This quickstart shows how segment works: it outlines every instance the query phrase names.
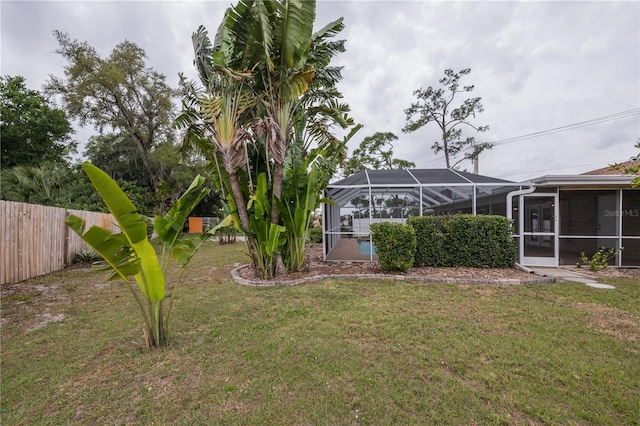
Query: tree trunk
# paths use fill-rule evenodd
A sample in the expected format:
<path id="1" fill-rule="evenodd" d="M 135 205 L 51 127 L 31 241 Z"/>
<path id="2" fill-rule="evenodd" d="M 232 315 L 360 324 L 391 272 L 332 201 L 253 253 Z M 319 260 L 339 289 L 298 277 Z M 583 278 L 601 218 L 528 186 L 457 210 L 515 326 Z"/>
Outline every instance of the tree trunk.
<path id="1" fill-rule="evenodd" d="M 275 162 L 273 181 L 273 186 L 272 195 L 274 199 L 281 200 L 282 196 L 283 177 L 284 171 L 284 164 L 280 164 L 279 162 Z M 278 225 L 280 215 L 275 202 L 272 202 L 271 209 L 271 222 Z"/>
<path id="2" fill-rule="evenodd" d="M 277 276 L 286 275 L 287 273 L 286 267 L 282 258 L 282 255 L 279 253 L 275 253 L 273 257 L 273 273 L 274 277 Z"/>
<path id="3" fill-rule="evenodd" d="M 145 150 L 142 153 L 143 162 L 149 173 L 149 177 L 152 186 L 157 193 L 159 187 L 158 180 L 156 174 L 155 168 L 151 161 L 149 157 L 149 152 Z"/>
<path id="4" fill-rule="evenodd" d="M 227 170 L 229 176 L 233 199 L 234 199 L 239 218 L 247 241 L 247 246 L 249 251 L 249 255 L 255 267 L 258 264 L 257 259 L 256 246 L 254 241 L 254 237 L 250 234 L 251 227 L 247 209 L 238 178 L 236 172 Z"/>
<path id="5" fill-rule="evenodd" d="M 272 202 L 271 209 L 271 223 L 279 225 L 280 213 L 277 208 L 277 204 L 275 199 L 281 200 L 282 196 L 284 168 L 284 164 L 276 161 L 274 171 L 272 196 L 274 199 Z M 272 264 L 274 276 L 282 275 L 286 275 L 287 271 L 281 253 L 275 253 L 273 257 L 273 264 Z"/>
<path id="6" fill-rule="evenodd" d="M 446 168 L 449 169 L 450 169 L 449 149 L 448 142 L 446 138 L 446 132 L 443 132 L 443 149 L 445 156 Z"/>
<path id="7" fill-rule="evenodd" d="M 241 225 L 246 231 L 250 230 L 250 223 L 247 208 L 237 175 L 234 171 L 227 170 L 229 177 L 232 193 L 233 198 L 236 205 L 237 212 L 240 219 Z"/>

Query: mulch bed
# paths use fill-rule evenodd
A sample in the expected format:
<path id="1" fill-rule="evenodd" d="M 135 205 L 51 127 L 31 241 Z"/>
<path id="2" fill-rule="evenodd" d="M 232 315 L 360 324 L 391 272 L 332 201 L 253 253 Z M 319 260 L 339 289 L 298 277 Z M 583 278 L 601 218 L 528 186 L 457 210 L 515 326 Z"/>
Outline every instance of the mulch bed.
<path id="1" fill-rule="evenodd" d="M 591 271 L 588 267 L 574 268 L 568 268 L 568 270 L 581 274 L 595 278 L 607 279 L 608 278 L 637 278 L 640 284 L 640 268 L 615 268 L 609 267 L 600 271 Z"/>
<path id="2" fill-rule="evenodd" d="M 237 269 L 235 273 L 242 279 L 257 285 L 261 283 L 273 285 L 297 283 L 307 280 L 312 280 L 326 276 L 345 276 L 383 278 L 387 276 L 391 278 L 396 278 L 400 275 L 405 278 L 422 279 L 433 281 L 470 282 L 485 282 L 515 280 L 522 282 L 546 282 L 550 281 L 515 268 L 474 268 L 466 267 L 444 268 L 423 267 L 410 269 L 404 274 L 385 274 L 377 263 L 367 262 L 326 262 L 322 260 L 322 246 L 318 244 L 309 244 L 306 249 L 306 265 L 303 271 L 290 273 L 271 280 L 263 280 L 252 267 L 246 266 Z"/>

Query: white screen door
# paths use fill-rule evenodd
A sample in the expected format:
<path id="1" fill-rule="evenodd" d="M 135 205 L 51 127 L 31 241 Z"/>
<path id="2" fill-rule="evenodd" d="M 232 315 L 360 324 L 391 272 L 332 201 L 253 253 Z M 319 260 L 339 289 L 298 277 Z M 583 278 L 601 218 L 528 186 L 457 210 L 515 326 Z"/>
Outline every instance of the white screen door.
<path id="1" fill-rule="evenodd" d="M 521 263 L 528 266 L 558 266 L 557 228 L 558 200 L 557 194 L 527 194 L 520 196 L 520 242 L 519 246 Z"/>

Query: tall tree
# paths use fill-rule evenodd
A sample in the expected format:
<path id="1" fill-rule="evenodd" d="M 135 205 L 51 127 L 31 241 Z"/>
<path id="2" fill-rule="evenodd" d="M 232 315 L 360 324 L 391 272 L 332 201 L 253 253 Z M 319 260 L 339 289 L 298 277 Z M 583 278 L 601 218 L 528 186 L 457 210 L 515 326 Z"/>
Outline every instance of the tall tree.
<path id="1" fill-rule="evenodd" d="M 393 158 L 393 142 L 399 138 L 391 132 L 378 132 L 370 136 L 366 137 L 355 150 L 347 162 L 343 172 L 346 176 L 368 169 L 372 169 L 376 170 L 383 169 L 405 169 L 415 167 L 415 163 L 406 160 Z"/>
<path id="2" fill-rule="evenodd" d="M 53 32 L 60 47 L 55 51 L 66 60 L 63 79 L 51 75 L 44 88 L 47 94 L 60 96 L 69 115 L 78 120 L 81 125 L 92 124 L 101 134 L 105 128 L 128 134 L 137 145 L 144 167 L 148 171 L 150 183 L 154 190 L 159 187 L 159 171 L 150 158 L 151 151 L 160 143 L 168 139 L 171 132 L 173 90 L 165 83 L 165 76 L 146 66 L 145 61 L 146 55 L 143 49 L 128 40 L 118 44 L 107 58 L 102 58 L 93 47 L 87 43 L 72 39 L 68 34 L 58 31 Z"/>
<path id="3" fill-rule="evenodd" d="M 24 77 L 19 76 L 13 77 L 4 75 L 0 77 L 0 133 L 2 138 L 0 159 L 2 169 L 18 166 L 38 166 L 46 162 L 64 163 L 66 154 L 75 151 L 76 143 L 70 139 L 74 132 L 66 116 L 64 111 L 51 107 L 48 102 L 38 91 L 27 88 Z"/>
<path id="4" fill-rule="evenodd" d="M 228 9 L 212 44 L 202 26 L 193 36 L 196 66 L 203 87 L 183 81 L 185 96 L 180 124 L 188 127 L 193 140 L 210 156 L 214 169 L 218 170 L 230 206 L 247 237 L 250 254 L 255 266 L 268 276 L 283 272 L 278 261 L 288 241 L 299 240 L 287 237 L 287 232 L 305 228 L 309 216 L 305 212 L 319 203 L 319 189 L 328 178 L 325 172 L 333 170 L 333 160 L 344 153 L 345 144 L 331 135 L 331 127 L 335 125 L 345 128 L 354 124 L 347 116 L 348 107 L 336 101 L 340 96 L 334 85 L 340 77 L 340 69 L 328 66 L 332 57 L 344 49 L 344 42 L 331 40 L 343 28 L 341 19 L 329 24 L 314 34 L 312 30 L 315 17 L 315 1 L 242 1 Z M 297 202 L 305 211 L 294 211 L 285 207 Z M 301 197 L 299 190 L 313 196 Z M 294 217 L 296 225 L 286 223 Z M 292 268 L 300 262 L 291 262 Z"/>
<path id="5" fill-rule="evenodd" d="M 106 133 L 99 135 L 91 136 L 86 146 L 84 153 L 85 157 L 94 165 L 107 173 L 112 179 L 117 180 L 119 179 L 136 182 L 138 185 L 150 187 L 149 174 L 145 168 L 140 151 L 132 137 L 127 133 Z"/>
<path id="6" fill-rule="evenodd" d="M 469 93 L 473 91 L 475 85 L 460 86 L 460 77 L 470 74 L 471 70 L 467 68 L 456 73 L 451 68 L 444 71 L 445 76 L 438 81 L 443 87 L 437 88 L 429 87 L 425 89 L 421 88 L 413 92 L 417 99 L 405 112 L 406 116 L 406 124 L 402 132 L 413 132 L 432 122 L 437 124 L 441 133 L 441 139 L 433 143 L 432 148 L 435 153 L 444 152 L 446 167 L 451 168 L 457 164 L 451 165 L 451 157 L 463 152 L 463 159 L 470 159 L 477 165 L 478 155 L 483 151 L 492 147 L 491 143 L 476 143 L 474 136 L 462 138 L 462 129 L 468 127 L 479 133 L 487 131 L 489 127 L 472 124 L 469 120 L 484 111 L 480 97 L 468 98 L 459 103 L 459 94 Z"/>

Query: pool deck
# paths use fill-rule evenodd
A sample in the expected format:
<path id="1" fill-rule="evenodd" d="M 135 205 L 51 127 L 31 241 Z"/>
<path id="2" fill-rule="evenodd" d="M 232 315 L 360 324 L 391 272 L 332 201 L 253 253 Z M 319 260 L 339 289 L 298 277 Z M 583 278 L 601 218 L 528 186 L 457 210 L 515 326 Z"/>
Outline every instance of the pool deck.
<path id="1" fill-rule="evenodd" d="M 353 239 L 347 238 L 341 238 L 331 252 L 327 255 L 326 261 L 363 261 L 367 262 L 372 260 L 369 254 L 362 254 L 358 245 L 358 240 L 354 238 Z M 374 262 L 378 260 L 378 256 L 374 254 L 373 257 Z"/>

